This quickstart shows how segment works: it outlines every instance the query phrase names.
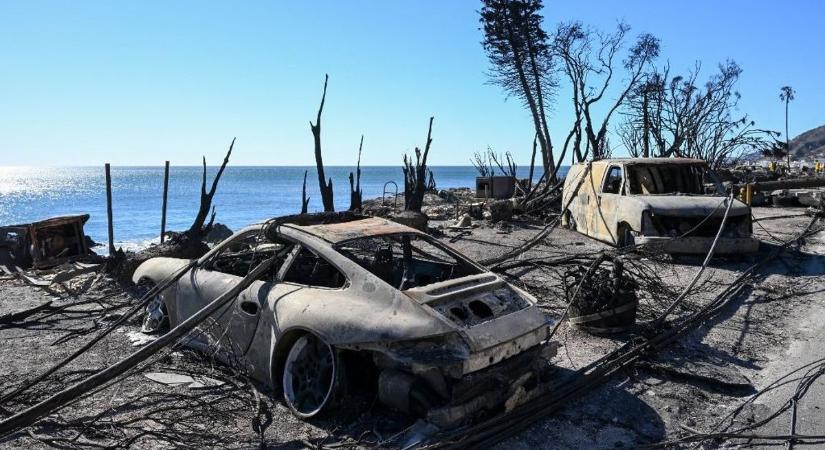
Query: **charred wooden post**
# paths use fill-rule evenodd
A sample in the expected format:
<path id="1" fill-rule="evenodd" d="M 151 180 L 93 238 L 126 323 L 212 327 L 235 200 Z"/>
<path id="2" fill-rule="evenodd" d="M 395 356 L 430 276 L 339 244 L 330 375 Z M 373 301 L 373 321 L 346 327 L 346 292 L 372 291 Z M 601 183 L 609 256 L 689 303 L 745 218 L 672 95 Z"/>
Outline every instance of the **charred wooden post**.
<path id="1" fill-rule="evenodd" d="M 350 189 L 350 211 L 360 211 L 362 208 L 362 191 L 360 185 L 361 174 L 360 163 L 364 137 L 362 134 L 359 146 L 357 163 L 355 176 L 351 171 L 349 175 Z"/>
<path id="2" fill-rule="evenodd" d="M 168 193 L 169 169 L 169 161 L 165 161 L 163 194 L 162 207 L 161 227 L 160 238 L 160 243 L 162 244 L 165 238 L 166 224 L 167 205 Z"/>
<path id="3" fill-rule="evenodd" d="M 106 185 L 107 207 L 108 233 L 108 245 L 109 255 L 112 256 L 115 254 L 115 250 L 113 232 L 113 219 L 112 196 L 111 178 L 110 169 L 110 163 L 105 163 L 105 181 Z"/>
<path id="4" fill-rule="evenodd" d="M 332 180 L 326 181 L 322 156 L 321 141 L 321 120 L 327 88 L 328 79 L 328 75 L 325 75 L 325 80 L 321 102 L 318 111 L 315 124 L 310 121 L 310 126 L 314 139 L 314 151 L 320 191 L 325 212 L 334 212 L 334 201 Z"/>
<path id="5" fill-rule="evenodd" d="M 234 145 L 236 138 L 233 138 L 223 162 L 220 167 L 212 183 L 211 187 L 208 192 L 206 189 L 207 169 L 205 155 L 203 158 L 203 167 L 201 191 L 201 199 L 198 213 L 192 225 L 186 233 L 189 238 L 194 241 L 200 241 L 203 236 L 208 232 L 214 222 L 215 214 L 215 209 L 212 205 L 212 201 L 216 191 L 218 183 L 229 161 Z M 209 223 L 205 226 L 206 219 L 209 214 L 211 209 L 211 217 Z"/>
<path id="6" fill-rule="evenodd" d="M 416 161 L 404 154 L 404 165 L 403 169 L 405 182 L 405 210 L 417 212 L 421 212 L 424 196 L 427 186 L 427 161 L 428 155 L 432 141 L 431 134 L 432 130 L 433 116 L 429 121 L 428 133 L 425 147 L 423 153 L 417 146 L 415 149 Z"/>
<path id="7" fill-rule="evenodd" d="M 309 197 L 307 197 L 306 188 L 308 171 L 305 170 L 303 181 L 302 194 L 302 203 L 301 214 L 307 214 L 308 212 Z"/>

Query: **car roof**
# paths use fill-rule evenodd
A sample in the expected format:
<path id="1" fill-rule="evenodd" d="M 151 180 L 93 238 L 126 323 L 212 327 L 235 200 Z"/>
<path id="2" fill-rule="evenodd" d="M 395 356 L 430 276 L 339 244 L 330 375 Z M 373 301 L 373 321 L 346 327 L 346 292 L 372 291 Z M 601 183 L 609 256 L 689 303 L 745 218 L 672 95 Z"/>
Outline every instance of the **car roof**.
<path id="1" fill-rule="evenodd" d="M 421 232 L 413 228 L 386 219 L 375 217 L 364 218 L 364 219 L 325 224 L 299 225 L 292 223 L 285 223 L 280 226 L 300 231 L 324 240 L 333 244 L 337 244 L 349 240 L 365 237 L 404 233 L 424 235 Z"/>

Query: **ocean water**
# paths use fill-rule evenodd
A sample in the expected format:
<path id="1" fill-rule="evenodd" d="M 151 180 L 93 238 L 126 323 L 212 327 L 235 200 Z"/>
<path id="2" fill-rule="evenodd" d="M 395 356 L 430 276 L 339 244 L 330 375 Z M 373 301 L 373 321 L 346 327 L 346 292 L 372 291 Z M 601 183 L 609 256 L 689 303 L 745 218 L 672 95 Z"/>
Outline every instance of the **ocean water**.
<path id="1" fill-rule="evenodd" d="M 85 227 L 86 234 L 99 243 L 107 242 L 105 175 L 103 165 L 96 167 L 0 167 L 0 225 L 24 223 L 59 215 L 89 213 L 90 218 Z M 216 208 L 216 221 L 235 229 L 273 217 L 300 212 L 303 177 L 306 169 L 310 212 L 322 210 L 315 167 L 243 167 L 230 165 L 226 169 L 217 189 L 213 204 Z M 160 231 L 164 167 L 111 167 L 115 245 L 127 249 L 138 249 L 157 241 Z M 191 225 L 199 205 L 202 167 L 171 166 L 170 173 L 167 215 L 167 230 L 185 230 Z M 381 196 L 386 182 L 394 181 L 403 193 L 403 174 L 400 166 L 363 166 L 361 184 L 365 200 Z M 432 168 L 438 188 L 472 187 L 477 173 L 473 166 L 441 166 Z M 326 167 L 326 175 L 333 180 L 336 210 L 343 210 L 349 207 L 349 186 L 348 175 L 354 167 Z M 218 167 L 207 167 L 207 190 Z M 527 177 L 528 168 L 519 166 L 519 177 Z M 541 175 L 541 168 L 536 168 L 535 180 Z M 98 253 L 106 247 L 97 247 Z"/>

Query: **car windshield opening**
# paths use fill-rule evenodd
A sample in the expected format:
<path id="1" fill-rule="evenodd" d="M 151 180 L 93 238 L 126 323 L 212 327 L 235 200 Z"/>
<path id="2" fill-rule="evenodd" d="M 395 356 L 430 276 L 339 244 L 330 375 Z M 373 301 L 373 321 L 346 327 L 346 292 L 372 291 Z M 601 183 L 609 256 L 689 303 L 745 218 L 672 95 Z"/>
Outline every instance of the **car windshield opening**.
<path id="1" fill-rule="evenodd" d="M 392 235 L 372 236 L 350 240 L 337 245 L 336 250 L 392 286 L 402 290 L 428 285 L 439 282 L 481 273 L 479 269 L 463 260 L 448 249 L 423 236 L 414 234 L 394 234 Z"/>
<path id="2" fill-rule="evenodd" d="M 667 165 L 650 165 L 640 164 L 627 167 L 629 194 L 640 195 L 693 194 L 703 194 L 703 177 L 705 170 L 704 166 L 679 164 Z"/>
<path id="3" fill-rule="evenodd" d="M 240 277 L 244 277 L 259 264 L 274 255 L 278 256 L 275 264 L 265 273 L 260 276 L 258 280 L 267 281 L 274 281 L 279 270 L 293 244 L 283 240 L 269 241 L 257 231 L 237 238 L 227 243 L 223 249 L 212 257 L 205 267 L 206 269 Z"/>

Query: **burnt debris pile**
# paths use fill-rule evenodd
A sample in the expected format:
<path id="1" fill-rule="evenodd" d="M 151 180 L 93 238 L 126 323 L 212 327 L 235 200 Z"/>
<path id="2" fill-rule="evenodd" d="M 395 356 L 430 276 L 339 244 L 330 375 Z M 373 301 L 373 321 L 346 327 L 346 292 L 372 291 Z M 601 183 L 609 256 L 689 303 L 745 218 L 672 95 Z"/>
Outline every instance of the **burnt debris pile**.
<path id="1" fill-rule="evenodd" d="M 639 300 L 636 292 L 638 285 L 624 269 L 624 265 L 620 258 L 614 258 L 605 265 L 600 264 L 587 267 L 581 265 L 567 271 L 564 276 L 566 291 L 570 303 L 569 320 L 572 325 L 592 333 L 613 333 L 629 330 L 635 323 Z"/>

